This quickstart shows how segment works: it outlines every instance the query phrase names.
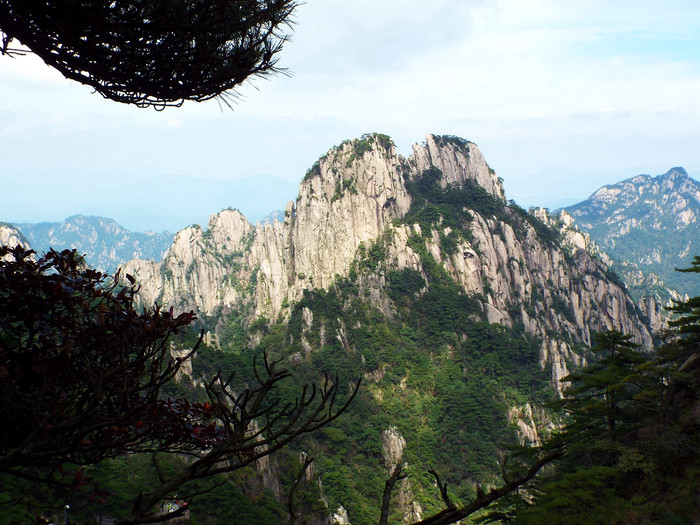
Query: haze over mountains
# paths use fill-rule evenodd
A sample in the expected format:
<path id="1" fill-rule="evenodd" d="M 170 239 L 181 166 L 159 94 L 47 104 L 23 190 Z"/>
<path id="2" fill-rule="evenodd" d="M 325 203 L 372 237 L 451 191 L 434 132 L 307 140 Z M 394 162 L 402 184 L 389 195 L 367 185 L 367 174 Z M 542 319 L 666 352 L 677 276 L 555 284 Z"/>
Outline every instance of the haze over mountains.
<path id="1" fill-rule="evenodd" d="M 689 277 L 673 270 L 687 266 L 698 251 L 697 241 L 700 237 L 700 183 L 690 177 L 682 167 L 676 167 L 659 176 L 642 175 L 602 187 L 585 200 L 564 208 L 575 219 L 574 227 L 587 234 L 610 259 L 614 270 L 625 282 L 635 300 L 651 295 L 663 303 L 670 298 L 669 288 L 682 294 L 698 295 L 700 286 Z M 75 248 L 86 255 L 90 264 L 103 271 L 112 272 L 133 258 L 161 260 L 176 234 L 169 232 L 132 231 L 105 217 L 74 215 L 60 222 L 27 223 L 15 224 L 33 248 L 43 252 L 50 248 Z M 281 203 L 283 195 L 289 193 L 289 187 L 267 178 L 258 189 L 261 197 L 242 210 L 247 219 L 259 220 L 264 223 L 282 219 L 284 212 L 266 212 L 263 203 L 271 196 Z M 205 184 L 202 189 L 218 195 L 220 201 L 234 190 L 229 190 L 225 195 Z M 241 180 L 246 193 L 256 187 L 252 179 Z"/>
<path id="2" fill-rule="evenodd" d="M 263 173 L 255 176 L 243 176 L 235 180 L 182 174 L 142 173 L 137 169 L 124 178 L 118 173 L 94 173 L 90 170 L 78 171 L 70 176 L 70 185 L 73 189 L 70 199 L 57 199 L 66 183 L 64 179 L 55 177 L 42 184 L 41 191 L 20 176 L 4 182 L 7 192 L 19 197 L 4 207 L 2 220 L 16 224 L 43 222 L 61 222 L 64 218 L 78 214 L 111 218 L 120 224 L 122 228 L 137 232 L 150 231 L 176 231 L 194 223 L 205 224 L 210 214 L 232 206 L 238 208 L 252 221 L 261 220 L 273 210 L 284 208 L 286 202 L 295 198 L 298 191 L 298 182 Z M 133 198 L 138 192 L 138 199 Z"/>

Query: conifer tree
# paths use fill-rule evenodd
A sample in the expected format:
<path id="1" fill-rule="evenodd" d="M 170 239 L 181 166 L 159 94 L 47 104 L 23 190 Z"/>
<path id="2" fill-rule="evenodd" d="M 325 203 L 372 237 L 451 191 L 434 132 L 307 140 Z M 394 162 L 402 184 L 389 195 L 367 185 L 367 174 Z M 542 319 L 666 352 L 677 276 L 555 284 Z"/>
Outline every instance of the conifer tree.
<path id="1" fill-rule="evenodd" d="M 288 37 L 286 33 L 298 3 L 294 0 L 124 0 L 117 2 L 102 0 L 54 0 L 50 1 L 0 0 L 0 54 L 15 56 L 32 52 L 67 78 L 87 85 L 108 99 L 144 107 L 151 106 L 161 109 L 169 105 L 179 106 L 186 100 L 202 101 L 217 97 L 225 97 L 248 79 L 278 73 L 277 57 Z"/>

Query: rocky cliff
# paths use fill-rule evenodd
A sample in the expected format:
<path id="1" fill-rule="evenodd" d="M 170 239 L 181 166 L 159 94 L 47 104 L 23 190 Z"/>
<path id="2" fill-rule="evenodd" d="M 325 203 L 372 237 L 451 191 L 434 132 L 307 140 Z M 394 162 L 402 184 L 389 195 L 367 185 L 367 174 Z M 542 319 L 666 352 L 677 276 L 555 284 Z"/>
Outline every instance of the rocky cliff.
<path id="1" fill-rule="evenodd" d="M 540 363 L 550 368 L 554 386 L 581 357 L 575 347 L 590 344 L 592 332 L 615 327 L 634 336 L 637 341 L 649 347 L 652 338 L 625 290 L 606 276 L 607 266 L 589 255 L 584 238 L 575 234 L 563 237 L 545 225 L 542 219 L 506 202 L 501 182 L 475 144 L 458 138 L 428 135 L 424 144 L 413 146 L 413 153 L 408 159 L 398 155 L 389 136 L 373 134 L 335 146 L 310 168 L 301 183 L 296 202 L 288 204 L 283 220 L 254 227 L 237 210 L 226 210 L 212 216 L 206 230 L 194 226 L 178 232 L 162 263 L 139 260 L 130 261 L 125 268 L 141 283 L 144 303 L 158 302 L 195 310 L 206 319 L 222 320 L 234 309 L 250 322 L 258 318 L 285 319 L 290 306 L 302 298 L 305 290 L 326 289 L 339 279 L 352 276 L 363 289 L 367 300 L 390 316 L 395 306 L 387 294 L 387 272 L 409 269 L 426 279 L 435 263 L 470 296 L 477 298 L 481 316 L 490 323 L 521 328 L 540 340 Z M 446 219 L 446 205 L 465 218 L 461 224 Z M 440 193 L 445 203 L 421 205 L 426 196 Z M 363 265 L 377 270 L 356 275 Z M 433 179 L 438 190 L 429 188 L 427 182 Z M 454 207 L 455 195 L 463 200 Z"/>
<path id="2" fill-rule="evenodd" d="M 11 225 L 6 223 L 0 223 L 0 246 L 7 246 L 11 248 L 20 245 L 30 248 L 30 244 L 18 229 Z"/>
<path id="3" fill-rule="evenodd" d="M 611 258 L 614 269 L 627 284 L 631 295 L 642 305 L 648 304 L 651 297 L 665 303 L 670 298 L 678 298 L 677 294 L 694 296 L 700 294 L 700 286 L 686 275 L 674 272 L 674 268 L 686 268 L 700 249 L 700 182 L 690 178 L 683 168 L 677 167 L 660 176 L 640 175 L 599 189 L 586 200 L 565 209 L 574 219 L 577 227 L 590 235 Z"/>

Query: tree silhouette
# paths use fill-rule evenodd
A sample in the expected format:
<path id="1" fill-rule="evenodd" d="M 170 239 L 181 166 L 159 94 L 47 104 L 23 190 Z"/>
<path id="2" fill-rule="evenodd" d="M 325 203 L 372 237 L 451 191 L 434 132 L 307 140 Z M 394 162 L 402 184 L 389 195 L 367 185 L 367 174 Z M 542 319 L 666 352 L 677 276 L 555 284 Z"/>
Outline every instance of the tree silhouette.
<path id="1" fill-rule="evenodd" d="M 247 79 L 280 72 L 276 57 L 289 37 L 283 29 L 289 28 L 297 0 L 54 0 L 50 2 L 19 0 L 0 0 L 0 53 L 7 55 L 24 54 L 28 49 L 68 78 L 90 86 L 106 98 L 120 102 L 144 107 L 151 106 L 161 109 L 170 105 L 180 106 L 186 100 L 202 101 L 228 94 Z M 21 42 L 26 48 L 11 48 L 13 40 Z"/>
<path id="2" fill-rule="evenodd" d="M 682 347 L 686 350 L 684 355 L 686 358 L 700 350 L 700 296 L 690 298 L 685 301 L 677 302 L 670 310 L 678 316 L 670 322 L 669 325 L 678 329 L 682 342 Z M 689 268 L 679 269 L 677 271 L 685 273 L 696 273 L 700 274 L 700 256 L 695 256 Z"/>
<path id="3" fill-rule="evenodd" d="M 237 470 L 281 449 L 299 436 L 316 430 L 337 418 L 354 398 L 359 382 L 344 402 L 337 401 L 338 380 L 302 387 L 295 400 L 284 403 L 271 393 L 290 374 L 266 358 L 255 366 L 255 381 L 234 383 L 235 373 L 227 378 L 218 374 L 204 384 L 205 396 L 199 401 L 165 398 L 161 392 L 198 348 L 202 336 L 187 355 L 173 360 L 169 343 L 196 318 L 193 312 L 176 315 L 157 307 L 138 312 L 134 302 L 137 291 L 131 276 L 125 275 L 126 284 L 87 267 L 74 250 L 50 251 L 38 259 L 33 251 L 19 247 L 0 247 L 0 473 L 70 493 L 101 489 L 92 485 L 83 468 L 106 459 L 135 453 L 149 455 L 159 481 L 140 494 L 120 524 L 162 522 L 186 511 L 184 506 L 170 514 L 158 513 L 158 503 L 176 493 L 183 498 L 190 482 Z M 161 459 L 175 454 L 188 459 L 178 469 L 162 469 Z"/>

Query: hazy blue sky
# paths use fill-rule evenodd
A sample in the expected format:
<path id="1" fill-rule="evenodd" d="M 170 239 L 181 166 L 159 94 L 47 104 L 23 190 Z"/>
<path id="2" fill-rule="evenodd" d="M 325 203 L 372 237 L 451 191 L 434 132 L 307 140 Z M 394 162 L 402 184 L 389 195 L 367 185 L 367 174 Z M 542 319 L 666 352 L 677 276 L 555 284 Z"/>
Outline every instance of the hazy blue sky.
<path id="1" fill-rule="evenodd" d="M 390 134 L 402 155 L 429 133 L 457 135 L 478 143 L 489 163 L 504 180 L 506 195 L 524 206 L 541 205 L 553 208 L 582 200 L 600 186 L 642 173 L 656 175 L 681 165 L 695 178 L 700 178 L 700 1 L 558 0 L 308 0 L 297 12 L 294 36 L 281 55 L 280 65 L 289 69 L 294 76 L 260 80 L 239 90 L 242 96 L 232 112 L 211 101 L 158 112 L 109 102 L 84 86 L 67 80 L 34 57 L 0 58 L 0 187 L 3 195 L 0 221 L 31 222 L 62 219 L 76 213 L 106 215 L 133 229 L 178 229 L 194 222 L 204 224 L 210 214 L 228 206 L 240 208 L 253 221 L 295 199 L 299 181 L 312 163 L 336 143 L 373 131 Z"/>

